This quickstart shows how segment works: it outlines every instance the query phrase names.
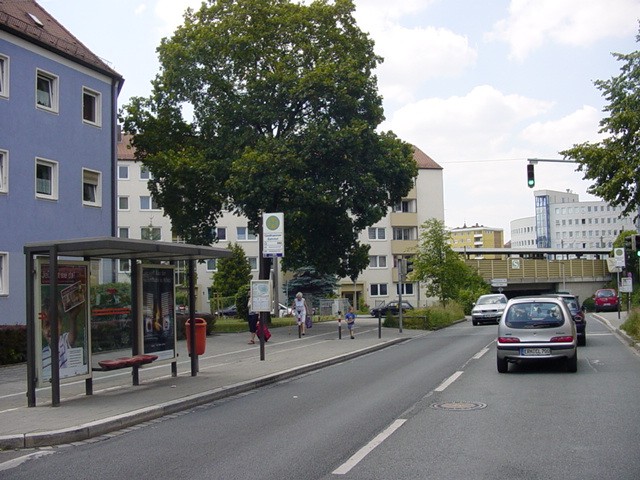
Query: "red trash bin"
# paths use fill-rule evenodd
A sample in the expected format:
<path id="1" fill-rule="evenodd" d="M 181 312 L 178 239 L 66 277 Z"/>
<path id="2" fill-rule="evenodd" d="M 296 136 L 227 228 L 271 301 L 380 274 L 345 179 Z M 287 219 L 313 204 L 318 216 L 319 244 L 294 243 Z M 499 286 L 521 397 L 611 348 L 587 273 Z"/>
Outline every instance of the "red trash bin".
<path id="1" fill-rule="evenodd" d="M 196 355 L 201 355 L 205 353 L 206 345 L 206 334 L 207 322 L 202 318 L 195 318 L 195 345 Z M 188 352 L 190 355 L 192 351 L 191 342 L 191 325 L 190 319 L 185 322 L 185 328 L 187 343 Z"/>

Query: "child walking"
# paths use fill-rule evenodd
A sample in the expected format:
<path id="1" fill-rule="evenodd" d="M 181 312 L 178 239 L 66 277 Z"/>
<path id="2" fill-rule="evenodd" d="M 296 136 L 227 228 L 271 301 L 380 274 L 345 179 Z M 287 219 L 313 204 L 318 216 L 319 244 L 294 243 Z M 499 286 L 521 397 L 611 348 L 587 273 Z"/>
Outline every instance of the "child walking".
<path id="1" fill-rule="evenodd" d="M 354 340 L 354 331 L 356 314 L 354 313 L 353 308 L 351 305 L 348 310 L 348 312 L 345 316 L 345 320 L 347 321 L 347 326 L 350 334 L 350 338 Z"/>

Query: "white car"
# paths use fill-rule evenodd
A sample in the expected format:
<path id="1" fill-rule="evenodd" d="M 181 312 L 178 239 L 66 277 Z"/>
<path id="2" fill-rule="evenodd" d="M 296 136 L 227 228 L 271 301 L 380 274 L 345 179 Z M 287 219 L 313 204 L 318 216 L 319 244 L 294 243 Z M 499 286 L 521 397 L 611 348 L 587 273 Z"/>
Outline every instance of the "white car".
<path id="1" fill-rule="evenodd" d="M 499 322 L 507 303 L 507 297 L 503 294 L 488 294 L 480 296 L 474 305 L 471 313 L 472 319 L 472 324 L 475 326 L 482 323 L 493 323 L 497 324 Z"/>
<path id="2" fill-rule="evenodd" d="M 283 317 L 292 315 L 292 308 L 279 303 L 279 317 Z"/>

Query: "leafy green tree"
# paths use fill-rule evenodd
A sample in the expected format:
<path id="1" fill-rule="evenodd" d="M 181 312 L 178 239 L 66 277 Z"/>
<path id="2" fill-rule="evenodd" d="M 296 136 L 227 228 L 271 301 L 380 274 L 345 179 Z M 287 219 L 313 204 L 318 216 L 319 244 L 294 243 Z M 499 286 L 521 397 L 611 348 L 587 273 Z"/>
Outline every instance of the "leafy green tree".
<path id="1" fill-rule="evenodd" d="M 228 297 L 235 296 L 240 288 L 250 284 L 251 278 L 251 267 L 243 249 L 239 244 L 230 244 L 228 247 L 232 253 L 231 257 L 217 259 L 217 270 L 213 275 L 213 291 L 223 297 Z"/>
<path id="2" fill-rule="evenodd" d="M 149 98 L 133 98 L 123 111 L 125 129 L 134 135 L 136 154 L 153 173 L 150 191 L 171 218 L 174 226 L 189 242 L 207 244 L 214 240 L 214 226 L 225 209 L 248 217 L 250 226 L 257 230 L 262 212 L 284 212 L 286 227 L 284 269 L 290 270 L 312 264 L 319 272 L 354 277 L 368 265 L 368 246 L 359 242 L 358 233 L 385 216 L 389 208 L 407 194 L 417 173 L 412 146 L 400 140 L 391 132 L 377 132 L 384 115 L 374 70 L 383 59 L 374 54 L 373 41 L 355 25 L 353 0 L 317 0 L 305 5 L 283 0 L 217 0 L 185 13 L 183 25 L 157 47 L 161 68 L 153 83 L 153 92 Z M 182 107 L 187 103 L 194 113 L 192 122 L 184 119 Z"/>
<path id="3" fill-rule="evenodd" d="M 603 92 L 604 97 L 609 103 L 603 110 L 609 114 L 600 121 L 600 133 L 607 135 L 602 141 L 595 143 L 582 143 L 559 153 L 566 158 L 579 162 L 578 171 L 584 171 L 584 178 L 595 181 L 587 191 L 602 198 L 614 206 L 624 206 L 623 215 L 637 217 L 640 203 L 640 50 L 627 54 L 612 54 L 617 60 L 623 62 L 620 75 L 607 80 L 598 80 L 594 82 L 595 86 Z M 635 40 L 640 43 L 640 33 Z"/>
<path id="4" fill-rule="evenodd" d="M 442 221 L 435 219 L 429 219 L 421 227 L 420 240 L 416 254 L 413 258 L 413 271 L 409 276 L 409 280 L 426 282 L 426 291 L 429 296 L 437 297 L 444 306 L 451 300 L 460 300 L 462 304 L 468 303 L 470 297 L 484 293 L 487 289 L 486 284 L 479 274 L 465 264 L 459 255 L 452 250 L 449 243 L 450 235 Z"/>

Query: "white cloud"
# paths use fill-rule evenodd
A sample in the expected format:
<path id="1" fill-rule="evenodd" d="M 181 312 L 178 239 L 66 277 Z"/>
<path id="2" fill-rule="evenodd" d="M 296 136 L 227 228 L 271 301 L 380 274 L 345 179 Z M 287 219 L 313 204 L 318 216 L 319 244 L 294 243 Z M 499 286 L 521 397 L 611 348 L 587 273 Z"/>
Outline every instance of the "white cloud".
<path id="1" fill-rule="evenodd" d="M 144 13 L 145 12 L 147 7 L 145 3 L 138 5 L 134 10 L 134 14 L 136 15 L 140 15 Z"/>
<path id="2" fill-rule="evenodd" d="M 579 110 L 557 120 L 542 122 L 536 122 L 523 129 L 520 135 L 521 139 L 540 148 L 554 149 L 556 152 L 563 149 L 569 148 L 575 144 L 582 143 L 587 141 L 594 142 L 601 140 L 602 136 L 598 133 L 601 114 L 598 110 L 590 106 L 584 106 Z"/>
<path id="3" fill-rule="evenodd" d="M 167 36 L 173 33 L 177 27 L 183 23 L 183 15 L 186 9 L 189 8 L 198 9 L 202 3 L 202 0 L 157 0 L 154 11 L 157 17 L 159 17 L 163 23 L 161 27 L 161 33 L 163 36 Z"/>
<path id="4" fill-rule="evenodd" d="M 492 32 L 487 35 L 487 39 L 504 41 L 510 45 L 510 57 L 520 60 L 549 41 L 560 44 L 574 46 L 588 46 L 606 37 L 622 37 L 634 34 L 637 28 L 637 20 L 640 13 L 640 0 L 612 0 L 608 1 L 596 0 L 511 0 L 508 18 L 500 20 L 495 24 Z"/>
<path id="5" fill-rule="evenodd" d="M 436 160 L 466 160 L 495 158 L 498 154 L 502 159 L 509 150 L 511 142 L 522 127 L 521 122 L 534 118 L 547 112 L 553 106 L 552 102 L 533 99 L 514 94 L 504 94 L 490 85 L 482 85 L 474 88 L 464 96 L 454 96 L 446 99 L 430 98 L 406 105 L 396 111 L 387 123 L 383 124 L 382 129 L 391 129 L 402 138 L 415 144 L 426 151 Z"/>
<path id="6" fill-rule="evenodd" d="M 377 54 L 383 57 L 384 61 L 376 73 L 380 79 L 381 91 L 386 100 L 404 102 L 414 100 L 416 91 L 429 79 L 462 75 L 467 67 L 474 64 L 477 58 L 477 52 L 469 46 L 467 38 L 441 28 L 403 28 L 397 24 L 375 33 L 376 43 L 375 50 Z"/>

